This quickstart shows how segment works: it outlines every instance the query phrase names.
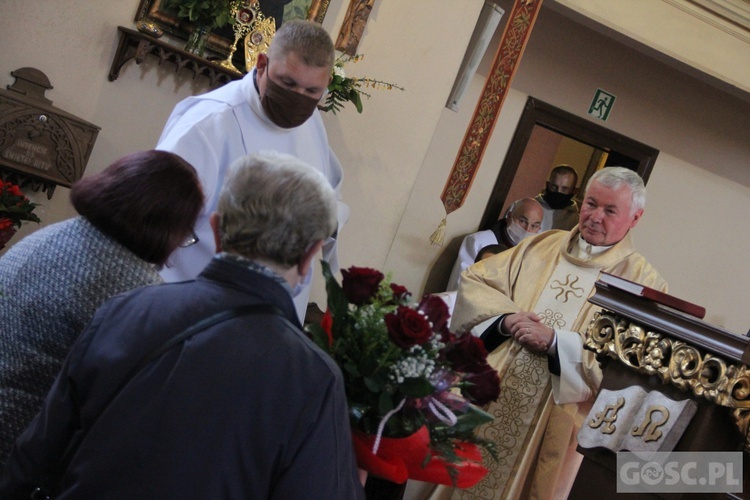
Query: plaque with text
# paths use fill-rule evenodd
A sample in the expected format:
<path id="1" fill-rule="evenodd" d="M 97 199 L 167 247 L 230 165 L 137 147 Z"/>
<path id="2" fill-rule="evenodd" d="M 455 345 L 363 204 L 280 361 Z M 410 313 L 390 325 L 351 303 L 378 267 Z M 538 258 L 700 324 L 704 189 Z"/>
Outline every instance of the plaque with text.
<path id="1" fill-rule="evenodd" d="M 56 185 L 68 187 L 82 176 L 100 128 L 53 106 L 51 101 L 44 96 L 45 91 L 52 88 L 45 74 L 33 68 L 22 68 L 11 73 L 17 81 L 6 90 L 0 90 L 0 167 L 28 176 L 43 183 L 50 196 Z"/>

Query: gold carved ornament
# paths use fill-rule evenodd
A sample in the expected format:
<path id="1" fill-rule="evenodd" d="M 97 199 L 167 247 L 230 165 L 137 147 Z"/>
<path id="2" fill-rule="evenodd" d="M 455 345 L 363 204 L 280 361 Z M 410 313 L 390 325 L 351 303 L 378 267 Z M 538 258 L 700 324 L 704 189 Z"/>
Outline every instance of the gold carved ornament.
<path id="1" fill-rule="evenodd" d="M 257 0 L 244 0 L 240 2 L 232 3 L 231 12 L 235 20 L 232 26 L 235 37 L 226 59 L 220 63 L 220 66 L 241 73 L 233 64 L 232 59 L 236 51 L 239 40 L 249 33 L 259 18 L 264 18 Z"/>
<path id="2" fill-rule="evenodd" d="M 732 409 L 732 417 L 737 428 L 745 438 L 744 449 L 750 451 L 750 373 L 744 365 L 728 363 L 719 357 L 704 352 L 682 341 L 670 338 L 662 333 L 650 331 L 618 315 L 607 312 L 598 312 L 587 329 L 584 341 L 585 348 L 595 352 L 599 358 L 613 358 L 639 373 L 656 376 L 664 383 L 670 383 L 680 389 L 718 405 Z"/>
<path id="3" fill-rule="evenodd" d="M 658 405 L 649 407 L 647 413 L 646 418 L 637 426 L 632 429 L 631 434 L 633 436 L 642 436 L 645 443 L 646 442 L 656 441 L 662 436 L 662 432 L 658 428 L 669 422 L 670 414 L 668 410 L 665 406 Z M 661 418 L 657 420 L 654 414 L 658 414 Z"/>
<path id="4" fill-rule="evenodd" d="M 651 405 L 648 408 L 644 419 L 630 431 L 631 436 L 641 437 L 645 443 L 659 440 L 663 433 L 659 428 L 668 423 L 670 416 L 670 412 L 664 405 Z M 616 430 L 616 423 L 618 419 L 618 414 L 620 410 L 626 403 L 625 397 L 620 397 L 615 401 L 608 404 L 604 407 L 603 411 L 595 413 L 595 417 L 588 422 L 588 426 L 593 429 L 600 429 L 601 434 L 613 434 Z M 658 413 L 658 417 L 653 416 Z"/>
<path id="5" fill-rule="evenodd" d="M 612 434 L 617 429 L 614 425 L 617 419 L 617 413 L 621 407 L 622 408 L 625 403 L 625 399 L 621 397 L 614 402 L 605 407 L 604 411 L 596 413 L 595 418 L 588 425 L 592 428 L 596 429 L 601 427 L 601 432 L 605 434 Z"/>
<path id="6" fill-rule="evenodd" d="M 255 67 L 259 54 L 263 53 L 267 53 L 269 47 L 272 39 L 275 34 L 275 21 L 272 16 L 267 18 L 259 18 L 245 38 L 244 44 L 245 48 L 245 53 L 246 69 L 249 73 Z"/>
<path id="7" fill-rule="evenodd" d="M 365 26 L 373 8 L 375 0 L 351 0 L 348 8 L 338 36 L 336 41 L 335 48 L 354 58 L 357 54 L 357 48 L 364 32 Z"/>

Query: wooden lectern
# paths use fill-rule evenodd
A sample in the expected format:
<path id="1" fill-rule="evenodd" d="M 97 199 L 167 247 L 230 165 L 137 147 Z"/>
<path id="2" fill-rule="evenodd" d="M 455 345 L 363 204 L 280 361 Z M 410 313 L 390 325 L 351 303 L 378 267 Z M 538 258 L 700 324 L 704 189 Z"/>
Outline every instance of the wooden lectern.
<path id="1" fill-rule="evenodd" d="M 750 498 L 750 470 L 748 429 L 750 416 L 750 338 L 735 334 L 706 323 L 700 319 L 635 293 L 626 291 L 600 280 L 595 285 L 595 294 L 588 300 L 602 308 L 587 329 L 584 342 L 585 348 L 594 352 L 603 368 L 604 379 L 600 388 L 615 391 L 636 385 L 650 391 L 658 391 L 674 401 L 693 399 L 699 407 L 672 451 L 743 451 L 743 493 L 700 494 L 700 498 Z M 603 446 L 585 449 L 579 445 L 578 450 L 584 457 L 570 495 L 569 499 L 634 498 L 697 498 L 696 494 L 616 494 L 617 480 L 616 454 Z"/>

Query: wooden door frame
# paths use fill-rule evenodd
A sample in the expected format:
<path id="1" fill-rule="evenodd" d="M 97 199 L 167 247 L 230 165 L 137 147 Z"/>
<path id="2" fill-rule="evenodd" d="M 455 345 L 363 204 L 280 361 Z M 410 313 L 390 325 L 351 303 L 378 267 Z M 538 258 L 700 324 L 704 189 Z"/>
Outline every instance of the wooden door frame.
<path id="1" fill-rule="evenodd" d="M 637 171 L 646 184 L 659 152 L 657 149 L 630 138 L 534 98 L 529 97 L 492 191 L 479 227 L 480 230 L 488 229 L 497 219 L 504 205 L 507 196 L 532 133 L 533 128 L 538 125 L 556 132 L 562 135 L 605 151 L 616 151 L 638 161 Z"/>

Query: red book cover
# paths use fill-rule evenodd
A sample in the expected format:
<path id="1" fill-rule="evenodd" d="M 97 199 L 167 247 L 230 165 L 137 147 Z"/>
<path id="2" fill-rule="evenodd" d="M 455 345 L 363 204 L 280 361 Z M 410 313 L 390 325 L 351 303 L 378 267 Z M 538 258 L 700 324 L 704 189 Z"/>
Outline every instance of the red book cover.
<path id="1" fill-rule="evenodd" d="M 692 303 L 660 291 L 631 281 L 608 273 L 602 272 L 598 280 L 610 286 L 647 299 L 696 317 L 700 319 L 704 318 L 706 311 L 704 307 Z"/>

